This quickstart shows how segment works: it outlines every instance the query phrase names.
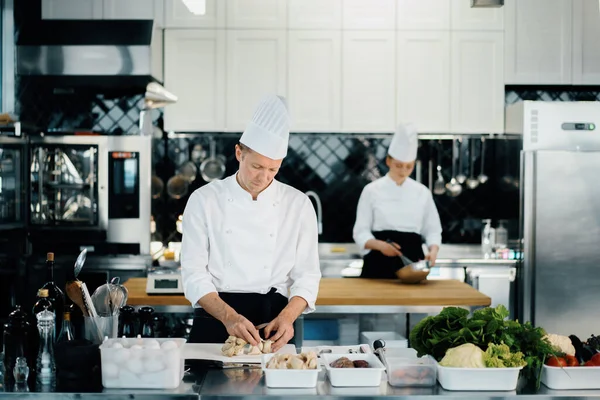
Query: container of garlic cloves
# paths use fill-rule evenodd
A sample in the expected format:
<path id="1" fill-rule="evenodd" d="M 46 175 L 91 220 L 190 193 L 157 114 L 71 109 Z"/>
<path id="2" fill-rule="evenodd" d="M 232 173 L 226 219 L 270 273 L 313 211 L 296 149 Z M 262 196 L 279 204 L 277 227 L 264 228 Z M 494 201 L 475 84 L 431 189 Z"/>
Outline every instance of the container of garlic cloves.
<path id="1" fill-rule="evenodd" d="M 261 361 L 267 387 L 274 388 L 309 388 L 316 387 L 319 373 L 321 369 L 316 353 L 312 352 L 297 354 L 264 354 Z"/>
<path id="2" fill-rule="evenodd" d="M 178 387 L 183 377 L 184 369 L 184 361 L 181 356 L 181 350 L 186 340 L 178 338 L 141 338 L 138 334 L 138 338 L 122 338 L 106 339 L 100 347 L 101 359 L 102 383 L 105 388 L 154 389 L 173 389 Z"/>

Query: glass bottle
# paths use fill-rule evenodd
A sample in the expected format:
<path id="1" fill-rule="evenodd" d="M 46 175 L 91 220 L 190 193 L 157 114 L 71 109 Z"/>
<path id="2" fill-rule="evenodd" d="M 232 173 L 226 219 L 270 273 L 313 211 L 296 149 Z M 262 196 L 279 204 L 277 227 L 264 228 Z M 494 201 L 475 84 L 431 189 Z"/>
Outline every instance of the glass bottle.
<path id="1" fill-rule="evenodd" d="M 491 219 L 485 219 L 481 221 L 485 224 L 482 230 L 481 246 L 482 244 L 482 252 L 485 258 L 487 259 L 491 257 L 495 242 L 495 230 L 491 226 Z"/>
<path id="2" fill-rule="evenodd" d="M 62 314 L 64 310 L 65 301 L 64 292 L 58 287 L 54 281 L 54 265 L 55 267 L 54 253 L 51 252 L 47 253 L 46 268 L 46 283 L 42 287 L 42 289 L 48 289 L 48 296 L 52 301 L 54 305 L 54 310 L 56 313 L 56 326 L 62 326 Z"/>
<path id="3" fill-rule="evenodd" d="M 34 316 L 40 312 L 46 310 L 46 309 L 50 311 L 55 311 L 53 303 L 49 297 L 49 293 L 48 289 L 39 289 L 37 295 L 37 300 L 33 307 L 32 311 Z"/>
<path id="4" fill-rule="evenodd" d="M 508 232 L 506 227 L 505 226 L 505 221 L 501 220 L 500 219 L 498 227 L 496 229 L 496 247 L 499 249 L 503 249 L 507 247 L 508 245 Z"/>
<path id="5" fill-rule="evenodd" d="M 4 368 L 8 372 L 4 377 L 11 377 L 10 371 L 13 371 L 17 358 L 22 357 L 26 358 L 30 356 L 29 352 L 31 340 L 31 327 L 29 323 L 29 316 L 21 308 L 18 304 L 8 317 L 8 321 L 4 326 L 3 338 Z"/>
<path id="6" fill-rule="evenodd" d="M 36 374 L 38 383 L 45 385 L 52 385 L 55 381 L 55 371 L 56 373 L 53 350 L 53 332 L 55 320 L 55 314 L 51 311 L 46 310 L 39 312 L 36 316 L 40 339 L 39 346 L 39 350 L 36 362 Z"/>
<path id="7" fill-rule="evenodd" d="M 63 318 L 62 327 L 60 332 L 55 342 L 58 343 L 74 340 L 74 336 L 71 324 L 70 312 L 66 311 L 63 314 Z"/>

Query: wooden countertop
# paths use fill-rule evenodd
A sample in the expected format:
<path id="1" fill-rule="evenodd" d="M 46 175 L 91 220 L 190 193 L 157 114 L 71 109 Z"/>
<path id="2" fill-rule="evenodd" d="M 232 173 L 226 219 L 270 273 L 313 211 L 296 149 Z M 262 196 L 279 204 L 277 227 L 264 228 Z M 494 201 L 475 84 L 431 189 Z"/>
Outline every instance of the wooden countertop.
<path id="1" fill-rule="evenodd" d="M 338 306 L 345 305 L 378 306 L 488 306 L 492 303 L 490 298 L 465 283 L 455 280 L 428 280 L 416 285 L 403 284 L 395 280 L 378 280 L 354 278 L 322 278 L 316 306 Z M 160 306 L 191 306 L 183 295 L 147 295 L 146 290 L 146 278 L 131 278 L 124 283 L 128 290 L 128 297 L 127 304 L 137 306 L 141 305 Z"/>

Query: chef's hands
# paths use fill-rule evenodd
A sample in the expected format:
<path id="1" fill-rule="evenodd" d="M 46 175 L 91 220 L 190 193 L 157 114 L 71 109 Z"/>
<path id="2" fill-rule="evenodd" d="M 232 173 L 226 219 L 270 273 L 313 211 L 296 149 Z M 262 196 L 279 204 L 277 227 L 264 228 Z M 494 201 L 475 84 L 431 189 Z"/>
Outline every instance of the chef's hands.
<path id="1" fill-rule="evenodd" d="M 265 339 L 273 340 L 272 347 L 272 352 L 276 352 L 289 342 L 289 341 L 294 335 L 294 328 L 293 326 L 294 320 L 284 315 L 280 314 L 266 326 L 264 330 L 265 334 Z"/>
<path id="2" fill-rule="evenodd" d="M 432 245 L 429 249 L 429 253 L 425 256 L 425 260 L 429 261 L 431 267 L 435 266 L 436 261 L 437 259 L 439 248 L 437 245 Z"/>
<path id="3" fill-rule="evenodd" d="M 231 317 L 223 322 L 229 335 L 235 336 L 243 339 L 247 342 L 256 347 L 260 341 L 260 336 L 258 331 L 250 321 L 243 316 L 237 313 Z"/>
<path id="4" fill-rule="evenodd" d="M 391 257 L 399 256 L 403 253 L 400 252 L 401 246 L 394 242 L 392 242 L 380 241 L 378 248 L 379 251 L 386 256 Z"/>

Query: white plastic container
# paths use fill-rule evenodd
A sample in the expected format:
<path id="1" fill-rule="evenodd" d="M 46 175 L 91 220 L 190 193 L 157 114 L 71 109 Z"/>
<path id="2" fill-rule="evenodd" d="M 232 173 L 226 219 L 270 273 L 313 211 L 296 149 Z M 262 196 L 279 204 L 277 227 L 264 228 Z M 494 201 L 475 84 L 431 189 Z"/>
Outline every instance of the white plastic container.
<path id="1" fill-rule="evenodd" d="M 600 389 L 600 367 L 589 367 L 585 366 L 571 367 L 554 367 L 543 365 L 541 382 L 550 389 L 561 390 L 572 390 L 577 389 L 581 390 L 586 389 Z"/>
<path id="2" fill-rule="evenodd" d="M 452 391 L 511 391 L 516 390 L 519 374 L 522 367 L 516 368 L 460 368 L 446 367 L 440 366 L 436 361 L 437 367 L 437 378 L 442 388 Z"/>
<path id="3" fill-rule="evenodd" d="M 319 373 L 322 370 L 320 364 L 317 365 L 317 369 L 304 370 L 282 369 L 267 369 L 266 365 L 270 359 L 275 355 L 273 354 L 264 354 L 261 359 L 262 369 L 265 375 L 266 386 L 270 388 L 311 388 L 316 387 Z"/>
<path id="4" fill-rule="evenodd" d="M 332 386 L 337 387 L 358 387 L 379 386 L 382 380 L 382 375 L 385 370 L 384 366 L 375 354 L 323 354 L 322 357 L 325 363 L 326 371 Z M 369 368 L 334 368 L 329 365 L 340 357 L 345 357 L 352 361 L 361 360 L 366 360 L 369 364 Z"/>
<path id="5" fill-rule="evenodd" d="M 382 339 L 384 340 L 387 348 L 408 348 L 408 340 L 404 337 L 396 332 L 388 331 L 366 331 L 361 333 L 361 343 L 368 343 L 372 348 L 374 341 Z"/>
<path id="6" fill-rule="evenodd" d="M 159 339 L 141 338 L 115 338 L 105 340 L 100 347 L 102 376 L 102 383 L 105 388 L 150 389 L 174 389 L 178 387 L 183 377 L 184 369 L 184 361 L 181 357 L 181 348 L 187 340 L 181 339 L 163 338 Z"/>
<path id="7" fill-rule="evenodd" d="M 437 367 L 435 362 L 431 357 L 427 356 L 420 358 L 409 358 L 389 357 L 386 353 L 385 358 L 388 381 L 391 386 L 398 387 L 428 387 L 436 385 L 437 377 Z"/>

